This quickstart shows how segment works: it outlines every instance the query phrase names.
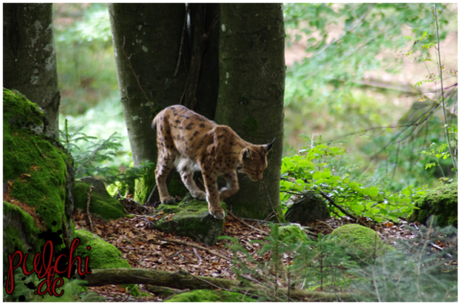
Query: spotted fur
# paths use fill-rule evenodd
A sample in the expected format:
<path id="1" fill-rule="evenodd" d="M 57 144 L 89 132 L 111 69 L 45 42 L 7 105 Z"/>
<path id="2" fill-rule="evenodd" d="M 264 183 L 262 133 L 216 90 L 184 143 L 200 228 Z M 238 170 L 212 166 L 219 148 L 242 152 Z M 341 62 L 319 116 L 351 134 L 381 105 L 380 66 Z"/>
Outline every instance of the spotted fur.
<path id="1" fill-rule="evenodd" d="M 193 197 L 203 200 L 207 199 L 209 213 L 218 219 L 222 219 L 226 216 L 219 202 L 236 193 L 239 189 L 237 171 L 245 173 L 254 181 L 262 179 L 264 170 L 267 166 L 267 154 L 270 150 L 273 143 L 262 145 L 254 145 L 241 139 L 230 127 L 218 124 L 180 105 L 175 105 L 166 108 L 159 113 L 152 122 L 152 128 L 157 131 L 158 160 L 155 172 L 156 181 L 161 203 L 172 203 L 176 200 L 169 195 L 166 183 L 166 179 L 171 169 L 175 166 L 180 174 L 181 178 Z M 201 171 L 206 192 L 200 190 L 193 179 L 193 171 Z M 218 191 L 217 179 L 218 175 L 223 175 L 228 184 Z"/>

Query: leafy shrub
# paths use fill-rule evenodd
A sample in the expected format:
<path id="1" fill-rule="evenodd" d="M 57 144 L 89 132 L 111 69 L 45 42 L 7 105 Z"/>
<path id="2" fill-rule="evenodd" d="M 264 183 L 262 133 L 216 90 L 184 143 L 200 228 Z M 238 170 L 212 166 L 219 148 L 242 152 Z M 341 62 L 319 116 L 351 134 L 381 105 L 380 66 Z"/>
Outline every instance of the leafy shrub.
<path id="1" fill-rule="evenodd" d="M 414 188 L 410 186 L 397 193 L 393 193 L 374 185 L 364 184 L 354 180 L 351 175 L 353 166 L 348 166 L 345 159 L 338 159 L 345 153 L 342 148 L 328 146 L 319 142 L 313 142 L 310 147 L 305 147 L 297 155 L 284 157 L 282 162 L 280 196 L 285 207 L 292 195 L 299 195 L 309 190 L 314 190 L 328 197 L 335 203 L 341 205 L 353 215 L 368 217 L 378 222 L 385 220 L 398 221 L 399 217 L 406 218 L 414 208 L 414 200 L 425 193 L 425 188 Z M 331 209 L 339 216 L 344 216 L 343 212 L 337 209 L 334 205 L 330 204 Z"/>

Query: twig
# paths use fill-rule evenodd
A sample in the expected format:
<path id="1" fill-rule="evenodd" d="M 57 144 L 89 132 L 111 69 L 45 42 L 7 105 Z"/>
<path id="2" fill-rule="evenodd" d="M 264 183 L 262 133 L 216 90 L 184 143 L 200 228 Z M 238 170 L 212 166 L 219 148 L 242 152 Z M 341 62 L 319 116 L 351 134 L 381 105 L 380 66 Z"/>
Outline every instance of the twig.
<path id="1" fill-rule="evenodd" d="M 443 85 L 442 70 L 442 66 L 440 54 L 440 49 L 439 28 L 438 21 L 437 8 L 437 4 L 435 4 L 435 12 L 434 12 L 436 24 L 437 35 L 437 39 L 438 49 L 437 47 L 438 59 L 439 73 L 441 89 L 441 101 L 443 113 L 444 127 L 446 138 L 446 139 L 454 168 L 457 169 L 457 163 L 453 154 L 453 151 L 451 146 L 450 141 L 449 133 L 447 129 L 448 126 L 447 121 L 446 109 L 445 105 L 444 92 Z"/>
<path id="2" fill-rule="evenodd" d="M 253 226 L 247 223 L 239 218 L 231 212 L 229 211 L 227 211 L 230 215 L 245 225 L 259 232 L 268 236 L 270 234 Z"/>
<path id="3" fill-rule="evenodd" d="M 90 203 L 93 189 L 94 189 L 93 185 L 91 185 L 88 195 L 87 204 L 87 214 L 90 226 L 91 232 L 94 232 L 94 229 L 92 221 L 90 214 Z"/>
<path id="4" fill-rule="evenodd" d="M 198 258 L 199 259 L 199 263 L 198 265 L 199 267 L 202 263 L 202 260 L 198 253 L 197 252 L 196 248 L 194 247 L 193 246 L 193 250 L 195 254 Z"/>
<path id="5" fill-rule="evenodd" d="M 367 225 L 363 222 L 361 221 L 359 217 L 355 216 L 354 215 L 349 213 L 339 205 L 334 202 L 326 193 L 321 190 L 319 190 L 320 194 L 334 206 L 338 209 L 343 213 L 354 220 L 355 221 L 362 225 L 367 227 Z"/>
<path id="6" fill-rule="evenodd" d="M 37 149 L 40 155 L 45 159 L 47 159 L 46 157 L 42 152 L 36 143 L 35 140 L 32 140 L 32 141 L 34 145 Z"/>
<path id="7" fill-rule="evenodd" d="M 194 247 L 206 251 L 211 254 L 214 255 L 218 256 L 226 260 L 231 262 L 231 259 L 219 253 L 212 250 L 206 248 L 197 244 L 188 242 L 172 240 L 172 239 L 163 238 L 163 240 L 169 242 L 178 244 L 183 245 Z M 160 244 L 160 243 L 152 241 L 154 242 L 152 243 Z"/>
<path id="8" fill-rule="evenodd" d="M 268 193 L 267 186 L 266 188 L 265 182 L 262 181 L 262 184 L 264 188 L 266 195 L 271 206 L 272 210 L 275 215 L 276 219 L 277 219 L 278 223 L 281 223 L 275 210 L 273 206 L 273 204 L 270 197 Z"/>

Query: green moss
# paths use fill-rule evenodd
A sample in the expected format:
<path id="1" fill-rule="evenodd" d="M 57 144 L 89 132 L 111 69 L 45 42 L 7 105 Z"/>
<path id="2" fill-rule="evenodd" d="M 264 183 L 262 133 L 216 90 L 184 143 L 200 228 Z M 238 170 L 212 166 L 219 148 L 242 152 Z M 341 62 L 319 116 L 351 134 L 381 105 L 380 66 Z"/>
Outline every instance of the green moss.
<path id="1" fill-rule="evenodd" d="M 65 150 L 51 144 L 55 140 L 46 137 L 43 133 L 45 117 L 43 113 L 35 104 L 30 102 L 20 93 L 4 89 L 3 94 L 3 145 L 4 149 L 3 154 L 3 182 L 9 184 L 9 196 L 13 199 L 35 208 L 36 213 L 42 219 L 45 226 L 44 230 L 51 229 L 54 233 L 62 228 L 62 217 L 65 213 L 65 190 L 67 170 L 66 163 L 68 157 Z M 4 233 L 4 240 L 8 240 L 9 238 Z M 58 246 L 58 250 L 64 245 Z M 10 230 L 5 227 L 5 231 Z"/>
<path id="2" fill-rule="evenodd" d="M 76 230 L 75 233 L 76 233 L 75 237 L 80 239 L 80 244 L 76 250 L 76 254 L 81 257 L 89 257 L 89 267 L 92 269 L 123 268 L 131 268 L 128 262 L 122 258 L 122 254 L 116 247 L 88 231 L 84 230 Z M 131 284 L 122 286 L 128 287 L 132 294 L 136 296 L 140 293 L 136 285 Z M 90 250 L 86 249 L 89 245 Z"/>
<path id="3" fill-rule="evenodd" d="M 280 226 L 279 229 L 279 233 L 280 239 L 284 239 L 289 236 L 294 240 L 294 242 L 300 243 L 301 242 L 307 242 L 310 240 L 306 234 L 299 226 L 295 225 L 289 225 L 285 226 Z"/>
<path id="4" fill-rule="evenodd" d="M 147 200 L 152 190 L 156 184 L 155 175 L 154 173 L 155 165 L 154 165 L 152 170 L 149 170 L 147 174 L 143 178 L 136 179 L 135 184 L 134 200 L 138 202 L 145 203 Z M 168 185 L 168 191 L 172 197 L 179 196 L 185 196 L 188 192 L 188 190 L 183 183 L 178 173 L 174 172 Z"/>
<path id="5" fill-rule="evenodd" d="M 353 258 L 361 262 L 368 262 L 376 255 L 380 255 L 393 248 L 383 243 L 383 242 L 375 231 L 369 228 L 356 224 L 347 224 L 336 229 L 331 233 L 331 237 L 337 236 L 340 245 L 344 246 L 345 251 Z"/>
<path id="6" fill-rule="evenodd" d="M 181 293 L 174 296 L 164 302 L 257 302 L 257 301 L 244 295 L 240 293 L 234 292 L 222 291 L 208 290 L 204 289 L 202 290 L 194 290 L 190 292 Z"/>
<path id="7" fill-rule="evenodd" d="M 88 231 L 84 230 L 76 230 L 76 238 L 80 238 L 80 244 L 76 251 L 77 255 L 84 257 L 89 256 L 89 265 L 91 269 L 121 268 L 131 268 L 128 262 L 122 258 L 122 254 L 116 247 L 97 236 Z M 86 250 L 89 245 L 91 248 L 90 250 Z"/>
<path id="8" fill-rule="evenodd" d="M 135 182 L 134 200 L 141 203 L 145 203 L 147 200 L 152 190 L 156 184 L 155 175 L 155 170 L 156 164 L 153 164 L 152 166 L 143 177 L 136 179 Z"/>
<path id="9" fill-rule="evenodd" d="M 117 200 L 111 197 L 107 194 L 106 196 L 102 195 L 96 191 L 93 191 L 91 197 L 90 208 L 90 212 L 107 221 L 125 216 L 124 208 L 122 204 Z M 83 182 L 79 182 L 75 184 L 74 195 L 74 201 L 75 207 L 86 212 L 88 195 L 91 186 L 87 183 Z"/>
<path id="10" fill-rule="evenodd" d="M 458 225 L 458 183 L 449 184 L 443 185 L 433 190 L 431 190 L 417 200 L 415 204 L 420 210 L 414 210 L 413 214 L 409 218 L 410 221 L 416 221 L 426 224 L 427 219 L 433 214 L 437 220 L 436 225 L 443 226 L 451 225 L 457 227 Z"/>
<path id="11" fill-rule="evenodd" d="M 215 219 L 214 217 L 209 214 L 207 202 L 188 197 L 177 205 L 168 205 L 162 204 L 158 209 L 159 212 L 165 212 L 164 216 L 153 225 L 153 228 L 167 232 L 173 232 L 177 235 L 183 236 L 187 236 L 204 243 L 208 245 L 213 245 L 215 244 L 223 229 L 224 221 Z M 226 209 L 226 205 L 223 201 L 221 204 L 224 209 Z M 172 213 L 176 214 L 170 218 L 167 216 Z"/>
<path id="12" fill-rule="evenodd" d="M 7 129 L 11 128 L 16 129 L 24 127 L 44 126 L 44 122 L 45 114 L 39 108 L 36 104 L 31 102 L 23 95 L 19 92 L 15 90 L 12 91 L 4 88 L 3 91 L 3 117 L 8 119 L 3 121 L 4 127 L 4 133 L 6 128 Z"/>
<path id="13" fill-rule="evenodd" d="M 43 240 L 38 238 L 39 230 L 35 225 L 33 217 L 24 211 L 19 207 L 5 201 L 3 201 L 3 259 L 3 266 L 7 268 L 9 263 L 8 258 L 8 254 L 12 255 L 17 250 L 21 250 L 24 255 L 27 251 L 32 250 L 32 253 L 38 253 L 43 245 Z M 27 266 L 31 269 L 33 257 L 31 255 L 27 260 Z"/>

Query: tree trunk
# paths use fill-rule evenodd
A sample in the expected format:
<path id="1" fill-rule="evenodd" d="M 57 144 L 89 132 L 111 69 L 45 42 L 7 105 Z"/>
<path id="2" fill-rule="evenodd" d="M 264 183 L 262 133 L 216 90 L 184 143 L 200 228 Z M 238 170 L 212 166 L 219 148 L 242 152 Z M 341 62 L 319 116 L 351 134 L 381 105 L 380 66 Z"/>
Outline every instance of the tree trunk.
<path id="1" fill-rule="evenodd" d="M 185 12 L 185 4 L 129 4 L 115 3 L 109 5 L 109 10 L 117 69 L 118 81 L 122 105 L 132 152 L 134 166 L 139 166 L 141 162 L 147 160 L 156 161 L 157 151 L 155 140 L 155 134 L 151 127 L 152 120 L 159 111 L 168 106 L 179 103 L 184 87 L 185 75 L 181 45 Z M 184 42 L 182 47 L 187 46 Z"/>
<path id="2" fill-rule="evenodd" d="M 216 113 L 216 122 L 232 127 L 243 139 L 254 144 L 266 144 L 276 137 L 273 148 L 268 155 L 268 165 L 262 181 L 254 182 L 239 174 L 240 189 L 238 193 L 227 200 L 235 214 L 244 217 L 262 219 L 277 209 L 279 202 L 279 187 L 283 137 L 283 107 L 285 67 L 284 62 L 284 41 L 285 35 L 282 8 L 280 4 L 221 4 L 219 71 L 220 78 L 219 95 Z"/>
<path id="3" fill-rule="evenodd" d="M 52 4 L 37 4 L 27 3 L 21 4 L 3 3 L 3 20 L 4 54 L 3 63 L 3 84 L 5 88 L 18 90 L 30 100 L 38 105 L 44 110 L 50 125 L 51 136 L 58 140 L 58 113 L 60 101 L 60 93 L 58 89 L 55 46 L 54 42 L 53 31 Z"/>
<path id="4" fill-rule="evenodd" d="M 250 283 L 247 287 L 242 286 L 242 282 L 237 280 L 233 280 L 200 276 L 194 276 L 184 271 L 175 272 L 175 273 L 151 269 L 120 268 L 118 269 L 95 269 L 84 279 L 88 281 L 88 286 L 100 286 L 114 284 L 145 284 L 168 287 L 179 289 L 222 289 L 240 292 L 252 293 L 258 296 L 262 293 L 272 295 L 273 291 L 268 287 L 258 284 L 254 284 Z M 308 291 L 296 289 L 290 289 L 289 294 L 290 298 L 299 300 L 320 301 L 355 301 L 352 295 L 345 293 L 332 293 L 312 291 Z M 284 288 L 280 288 L 278 293 L 288 295 L 288 289 Z"/>
<path id="5" fill-rule="evenodd" d="M 156 114 L 166 107 L 175 104 L 179 104 L 184 91 L 186 75 L 185 68 L 189 54 L 189 49 L 185 26 L 185 4 L 128 4 L 116 3 L 109 5 L 109 10 L 117 69 L 118 81 L 124 116 L 128 131 L 134 166 L 138 166 L 144 161 L 157 162 L 156 134 L 151 127 L 152 121 Z M 141 202 L 146 202 L 155 184 L 154 167 L 145 177 L 136 181 L 135 192 L 135 199 Z M 176 174 L 173 180 L 180 190 L 186 190 L 179 185 L 180 177 Z M 174 190 L 170 192 L 174 196 Z"/>

